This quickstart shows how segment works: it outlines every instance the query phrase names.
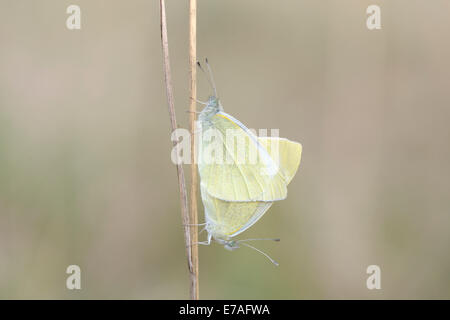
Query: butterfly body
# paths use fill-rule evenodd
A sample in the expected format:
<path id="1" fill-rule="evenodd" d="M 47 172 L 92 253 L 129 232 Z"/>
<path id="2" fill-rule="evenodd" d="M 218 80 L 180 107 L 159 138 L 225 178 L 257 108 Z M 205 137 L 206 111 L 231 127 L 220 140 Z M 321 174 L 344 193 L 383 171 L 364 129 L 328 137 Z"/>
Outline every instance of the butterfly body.
<path id="1" fill-rule="evenodd" d="M 199 116 L 199 122 L 205 127 L 202 129 L 206 129 L 212 125 L 210 119 L 216 114 L 221 111 L 223 111 L 223 107 L 221 106 L 219 101 L 217 97 L 213 96 L 209 96 L 208 101 L 207 100 L 206 105 L 200 113 Z"/>

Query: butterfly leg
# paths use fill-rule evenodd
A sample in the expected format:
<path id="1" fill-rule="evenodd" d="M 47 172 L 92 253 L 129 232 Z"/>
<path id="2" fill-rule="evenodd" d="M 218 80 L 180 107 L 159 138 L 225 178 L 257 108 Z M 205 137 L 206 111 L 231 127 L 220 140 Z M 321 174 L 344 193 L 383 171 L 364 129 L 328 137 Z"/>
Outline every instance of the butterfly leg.
<path id="1" fill-rule="evenodd" d="M 206 228 L 207 223 L 202 223 L 200 224 L 183 224 L 183 226 L 205 226 L 200 230 L 199 234 L 200 234 L 207 229 Z"/>
<path id="2" fill-rule="evenodd" d="M 203 223 L 199 224 L 183 224 L 183 226 L 202 226 L 208 224 L 206 223 Z"/>
<path id="3" fill-rule="evenodd" d="M 211 243 L 212 236 L 213 235 L 209 234 L 207 240 L 207 241 L 198 242 L 195 244 L 206 245 L 210 245 Z"/>
<path id="4" fill-rule="evenodd" d="M 192 97 L 190 97 L 191 99 L 196 101 L 198 103 L 203 105 L 207 105 L 209 103 L 201 101 L 197 99 L 195 99 Z"/>
<path id="5" fill-rule="evenodd" d="M 194 244 L 201 245 L 209 245 L 211 244 L 207 241 L 201 241 L 203 242 L 198 242 Z"/>

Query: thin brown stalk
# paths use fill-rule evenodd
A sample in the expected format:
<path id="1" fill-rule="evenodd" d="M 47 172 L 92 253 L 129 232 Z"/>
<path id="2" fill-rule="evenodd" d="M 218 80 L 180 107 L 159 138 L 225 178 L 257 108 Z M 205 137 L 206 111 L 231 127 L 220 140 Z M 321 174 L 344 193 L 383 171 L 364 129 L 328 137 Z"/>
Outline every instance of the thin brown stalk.
<path id="1" fill-rule="evenodd" d="M 191 176 L 190 199 L 190 220 L 192 225 L 191 228 L 191 237 L 193 245 L 191 246 L 192 268 L 192 280 L 195 282 L 191 284 L 191 298 L 198 300 L 199 298 L 199 287 L 198 274 L 199 270 L 198 247 L 198 230 L 197 226 L 198 222 L 197 197 L 197 184 L 198 178 L 197 174 L 196 153 L 195 135 L 196 110 L 196 60 L 196 14 L 197 0 L 189 0 L 189 57 L 190 79 L 190 94 L 191 98 L 190 103 L 190 121 L 191 143 Z"/>
<path id="2" fill-rule="evenodd" d="M 167 24 L 165 6 L 165 0 L 160 0 L 161 35 L 163 58 L 163 64 L 167 99 L 172 131 L 177 129 L 177 122 L 175 113 L 172 82 L 171 77 L 167 29 Z M 177 171 L 181 210 L 182 221 L 184 228 L 184 233 L 186 248 L 186 252 L 188 260 L 188 266 L 190 274 L 191 290 L 191 300 L 196 297 L 192 295 L 194 284 L 196 283 L 194 275 L 191 252 L 192 243 L 189 225 L 190 224 L 188 202 L 184 172 L 182 164 L 177 160 Z M 174 141 L 174 146 L 176 145 L 176 141 Z"/>

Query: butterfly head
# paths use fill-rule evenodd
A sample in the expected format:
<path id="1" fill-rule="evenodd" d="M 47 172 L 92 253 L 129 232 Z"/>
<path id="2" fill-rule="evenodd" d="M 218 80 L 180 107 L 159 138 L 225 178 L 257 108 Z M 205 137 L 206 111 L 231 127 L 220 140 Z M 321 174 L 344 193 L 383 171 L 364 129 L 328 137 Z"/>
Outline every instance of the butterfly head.
<path id="1" fill-rule="evenodd" d="M 240 248 L 239 243 L 238 241 L 234 240 L 228 240 L 220 239 L 216 239 L 216 241 L 224 246 L 224 248 L 230 251 L 233 251 L 239 248 Z"/>
<path id="2" fill-rule="evenodd" d="M 224 245 L 224 248 L 230 251 L 233 251 L 239 248 L 239 246 L 238 242 L 234 240 L 229 240 L 231 241 L 226 241 Z"/>
<path id="3" fill-rule="evenodd" d="M 200 121 L 206 121 L 208 120 L 216 114 L 221 111 L 223 111 L 223 108 L 219 100 L 216 96 L 210 96 L 204 108 L 201 112 L 199 116 Z"/>

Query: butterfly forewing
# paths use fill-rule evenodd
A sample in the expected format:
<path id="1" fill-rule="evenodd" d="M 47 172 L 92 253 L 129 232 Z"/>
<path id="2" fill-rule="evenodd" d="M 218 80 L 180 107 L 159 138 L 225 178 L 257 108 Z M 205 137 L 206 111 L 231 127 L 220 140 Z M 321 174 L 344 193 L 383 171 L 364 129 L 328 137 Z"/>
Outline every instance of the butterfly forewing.
<path id="1" fill-rule="evenodd" d="M 263 146 L 258 142 L 258 138 L 254 135 L 241 123 L 226 113 L 221 112 L 211 117 L 208 128 L 209 132 L 203 131 L 200 151 L 201 153 L 199 165 L 200 177 L 205 189 L 212 197 L 227 201 L 275 201 L 285 199 L 287 195 L 287 180 L 280 171 L 277 162 L 271 157 Z"/>

